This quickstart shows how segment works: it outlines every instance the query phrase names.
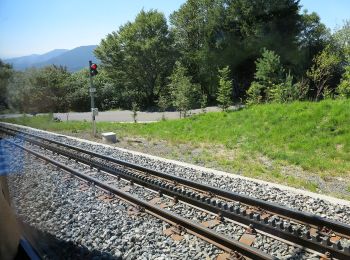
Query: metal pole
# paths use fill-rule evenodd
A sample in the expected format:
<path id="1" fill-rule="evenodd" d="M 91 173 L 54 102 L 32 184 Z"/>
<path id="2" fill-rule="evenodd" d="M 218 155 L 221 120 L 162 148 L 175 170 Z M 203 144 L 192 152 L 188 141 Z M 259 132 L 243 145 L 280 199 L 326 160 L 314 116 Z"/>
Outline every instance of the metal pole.
<path id="1" fill-rule="evenodd" d="M 91 104 L 92 122 L 92 134 L 95 138 L 96 134 L 96 128 L 95 115 L 94 110 L 95 106 L 94 99 L 94 89 L 93 80 L 90 71 L 92 63 L 92 61 L 89 61 L 89 69 L 90 87 Z"/>

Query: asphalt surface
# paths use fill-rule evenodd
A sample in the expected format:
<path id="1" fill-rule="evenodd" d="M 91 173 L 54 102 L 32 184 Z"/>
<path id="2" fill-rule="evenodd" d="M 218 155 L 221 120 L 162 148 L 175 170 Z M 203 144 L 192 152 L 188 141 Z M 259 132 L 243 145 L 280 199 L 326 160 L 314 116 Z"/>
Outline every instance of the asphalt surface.
<path id="1" fill-rule="evenodd" d="M 121 122 L 134 122 L 133 115 L 132 117 L 133 112 L 129 110 L 120 110 L 116 111 L 111 111 L 99 112 L 96 117 L 96 121 L 100 121 L 100 122 L 104 121 Z M 179 119 L 179 112 L 137 112 L 137 122 L 150 122 L 161 121 L 163 114 L 166 119 Z M 68 115 L 68 120 L 91 120 L 91 112 L 83 112 L 79 113 L 75 112 L 69 112 Z M 63 121 L 67 120 L 67 113 L 55 113 L 54 116 L 61 119 Z M 205 109 L 207 112 L 211 112 L 220 111 L 219 107 L 209 107 Z M 189 114 L 195 114 L 202 113 L 201 109 L 189 110 Z"/>
<path id="2" fill-rule="evenodd" d="M 103 122 L 134 122 L 133 116 L 133 112 L 129 110 L 117 110 L 113 111 L 109 111 L 99 112 L 96 117 L 96 121 Z M 176 119 L 180 118 L 179 112 L 173 111 L 175 112 L 145 112 L 139 111 L 136 118 L 137 122 L 151 122 L 160 121 L 163 116 L 167 119 Z M 70 112 L 68 113 L 54 113 L 54 117 L 58 118 L 63 121 L 70 120 L 68 121 L 74 120 L 81 121 L 85 120 L 90 121 L 92 116 L 90 112 Z M 21 117 L 25 114 L 14 113 L 12 114 L 4 114 L 0 115 L 0 119 L 3 118 L 12 118 Z M 207 107 L 205 111 L 208 112 L 212 112 L 221 111 L 219 107 Z M 202 113 L 202 109 L 189 110 L 188 115 L 192 115 Z M 239 106 L 233 106 L 229 109 L 236 110 Z M 30 117 L 33 115 L 27 114 L 25 115 Z M 39 115 L 46 115 L 41 113 Z"/>

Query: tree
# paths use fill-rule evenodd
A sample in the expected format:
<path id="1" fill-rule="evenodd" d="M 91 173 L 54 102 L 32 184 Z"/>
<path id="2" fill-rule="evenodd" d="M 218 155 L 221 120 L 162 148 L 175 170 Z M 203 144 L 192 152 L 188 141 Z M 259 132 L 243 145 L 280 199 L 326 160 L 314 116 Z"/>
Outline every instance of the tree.
<path id="1" fill-rule="evenodd" d="M 32 113 L 45 112 L 65 112 L 69 110 L 70 102 L 67 102 L 67 96 L 69 93 L 69 83 L 70 74 L 65 67 L 52 65 L 39 69 L 31 68 L 33 69 L 28 69 L 24 72 L 15 72 L 8 88 L 8 95 L 9 103 L 13 109 L 17 109 L 22 112 Z"/>
<path id="2" fill-rule="evenodd" d="M 348 58 L 350 54 L 350 20 L 347 20 L 343 23 L 345 24 L 332 35 L 333 44 L 337 46 L 338 48 L 343 50 L 347 56 Z"/>
<path id="3" fill-rule="evenodd" d="M 248 98 L 247 102 L 250 104 L 255 103 L 259 103 L 263 101 L 268 101 L 271 96 L 271 90 L 275 89 L 276 85 L 282 84 L 284 80 L 283 78 L 284 70 L 280 62 L 280 57 L 273 51 L 272 51 L 263 48 L 262 57 L 257 59 L 256 64 L 256 71 L 254 76 L 254 80 L 251 85 L 247 92 Z"/>
<path id="4" fill-rule="evenodd" d="M 337 88 L 337 92 L 341 98 L 350 98 L 350 65 L 345 67 L 345 71 L 343 75 L 340 83 L 338 87 Z"/>
<path id="5" fill-rule="evenodd" d="M 322 23 L 320 18 L 318 14 L 314 12 L 309 14 L 305 9 L 301 16 L 300 23 L 301 30 L 298 36 L 298 43 L 300 51 L 300 64 L 297 69 L 299 74 L 303 74 L 312 64 L 312 58 L 316 55 L 321 51 L 330 43 L 331 39 L 331 34 L 329 29 Z"/>
<path id="6" fill-rule="evenodd" d="M 234 90 L 236 98 L 243 97 L 254 79 L 255 69 L 254 63 L 261 54 L 261 49 L 265 48 L 272 50 L 280 55 L 280 61 L 285 68 L 294 72 L 295 68 L 300 61 L 300 59 L 297 39 L 301 29 L 300 22 L 301 17 L 300 12 L 299 0 L 269 0 L 265 1 L 255 0 L 226 0 L 225 5 L 223 31 L 220 47 L 222 50 L 220 55 L 225 63 L 229 65 L 237 83 Z"/>
<path id="7" fill-rule="evenodd" d="M 172 45 L 172 38 L 169 32 L 166 19 L 163 14 L 153 10 L 147 12 L 142 10 L 137 16 L 134 22 L 129 22 L 119 28 L 118 32 L 113 32 L 103 39 L 95 51 L 96 56 L 101 60 L 102 67 L 120 94 L 121 106 L 130 108 L 133 99 L 139 104 L 146 106 L 152 106 L 157 99 L 162 86 L 166 85 L 166 79 L 170 75 L 174 62 L 174 55 Z"/>
<path id="8" fill-rule="evenodd" d="M 77 72 L 71 74 L 71 75 L 67 80 L 67 85 L 69 86 L 69 90 L 67 94 L 68 97 L 71 101 L 71 109 L 74 111 L 89 111 L 90 109 L 90 105 L 89 82 L 89 72 L 86 68 Z M 99 77 L 99 73 L 95 78 Z"/>
<path id="9" fill-rule="evenodd" d="M 0 58 L 0 110 L 2 110 L 8 108 L 7 93 L 8 86 L 13 74 L 14 73 L 11 65 L 4 63 Z"/>
<path id="10" fill-rule="evenodd" d="M 172 102 L 175 108 L 180 112 L 180 116 L 186 117 L 189 109 L 193 108 L 198 100 L 200 93 L 200 89 L 198 84 L 193 84 L 191 81 L 191 77 L 185 75 L 188 73 L 181 63 L 177 61 L 173 72 L 169 78 L 170 82 L 168 86 L 170 90 Z"/>
<path id="11" fill-rule="evenodd" d="M 268 50 L 264 48 L 262 53 L 262 57 L 257 59 L 256 64 L 256 72 L 254 78 L 262 84 L 267 88 L 268 88 L 272 85 L 270 84 L 277 84 L 282 82 L 284 71 L 284 69 L 281 64 L 280 60 L 280 56 L 278 55 L 273 51 Z"/>
<path id="12" fill-rule="evenodd" d="M 211 98 L 215 96 L 217 87 L 217 72 L 216 68 L 221 62 L 218 55 L 216 57 L 217 42 L 220 37 L 223 16 L 224 0 L 188 0 L 176 11 L 170 17 L 171 31 L 174 35 L 175 47 L 179 53 L 181 62 L 191 74 L 194 82 L 200 84 L 203 92 Z"/>
<path id="13" fill-rule="evenodd" d="M 333 75 L 336 70 L 337 65 L 339 65 L 340 59 L 338 55 L 332 51 L 331 47 L 327 46 L 324 50 L 314 57 L 312 67 L 307 71 L 307 75 L 313 83 L 316 90 L 316 97 L 315 95 L 316 102 L 320 98 L 324 90 L 328 85 Z"/>
<path id="14" fill-rule="evenodd" d="M 217 101 L 219 102 L 219 105 L 223 111 L 227 111 L 232 102 L 231 98 L 232 94 L 232 80 L 229 79 L 230 70 L 228 66 L 226 66 L 218 71 L 219 73 L 219 85 L 217 97 Z"/>
<path id="15" fill-rule="evenodd" d="M 350 20 L 346 20 L 348 21 L 345 21 L 343 26 L 335 32 L 332 36 L 332 45 L 333 49 L 335 49 L 339 55 L 341 62 L 340 61 L 341 66 L 345 69 L 348 66 L 350 66 Z M 339 73 L 339 71 L 337 71 L 339 75 L 340 74 L 344 73 L 344 70 Z"/>
<path id="16" fill-rule="evenodd" d="M 27 73 L 19 71 L 14 71 L 12 78 L 8 85 L 7 92 L 7 99 L 9 108 L 12 110 L 20 112 L 26 112 L 25 109 L 25 105 L 24 107 L 25 102 L 30 96 L 30 94 L 33 94 L 30 87 L 29 81 L 27 75 Z"/>
<path id="17" fill-rule="evenodd" d="M 162 120 L 165 120 L 165 112 L 167 108 L 171 105 L 170 98 L 168 93 L 160 93 L 157 104 L 159 108 L 162 113 Z"/>

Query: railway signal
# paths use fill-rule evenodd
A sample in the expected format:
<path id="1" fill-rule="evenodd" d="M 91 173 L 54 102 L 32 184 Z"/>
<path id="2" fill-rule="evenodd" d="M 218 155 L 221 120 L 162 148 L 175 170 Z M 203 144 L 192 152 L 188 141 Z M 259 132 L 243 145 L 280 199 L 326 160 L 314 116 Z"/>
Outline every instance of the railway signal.
<path id="1" fill-rule="evenodd" d="M 90 74 L 89 72 L 90 84 L 90 89 L 91 103 L 92 121 L 92 134 L 95 138 L 96 134 L 96 126 L 95 117 L 98 113 L 98 109 L 96 107 L 95 109 L 94 94 L 96 91 L 93 84 L 93 77 L 98 74 L 97 68 L 97 64 L 93 63 L 91 62 L 93 61 L 89 61 L 89 68 Z"/>
<path id="2" fill-rule="evenodd" d="M 97 67 L 98 67 L 97 64 L 93 63 L 90 63 L 90 74 L 92 77 L 98 74 Z"/>

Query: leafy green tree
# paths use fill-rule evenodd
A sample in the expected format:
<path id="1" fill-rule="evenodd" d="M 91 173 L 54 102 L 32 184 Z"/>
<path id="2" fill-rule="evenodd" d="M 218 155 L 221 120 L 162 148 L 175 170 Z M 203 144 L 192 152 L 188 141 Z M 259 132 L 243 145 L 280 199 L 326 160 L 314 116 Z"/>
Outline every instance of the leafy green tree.
<path id="1" fill-rule="evenodd" d="M 89 73 L 87 69 L 84 69 L 77 72 L 71 74 L 71 75 L 67 80 L 67 85 L 69 86 L 69 90 L 67 94 L 68 97 L 71 101 L 71 110 L 76 111 L 90 111 L 90 107 L 89 84 Z M 100 76 L 98 74 L 96 77 Z"/>
<path id="2" fill-rule="evenodd" d="M 321 51 L 330 43 L 331 39 L 331 34 L 329 29 L 322 23 L 320 18 L 318 14 L 314 12 L 308 14 L 307 10 L 304 10 L 300 20 L 300 24 L 301 30 L 298 36 L 298 43 L 300 51 L 300 61 L 296 69 L 299 74 L 303 74 L 312 64 L 313 57 Z"/>
<path id="3" fill-rule="evenodd" d="M 220 62 L 219 58 L 216 54 L 217 42 L 222 36 L 219 35 L 222 27 L 223 20 L 224 1 L 220 0 L 188 0 L 181 6 L 179 10 L 175 11 L 170 17 L 171 30 L 174 36 L 175 46 L 176 50 L 180 53 L 180 59 L 182 63 L 191 73 L 194 82 L 201 85 L 203 93 L 207 94 L 210 98 L 215 96 L 217 85 L 217 73 L 216 68 Z"/>
<path id="4" fill-rule="evenodd" d="M 223 111 L 227 111 L 227 110 L 232 103 L 232 98 L 231 100 L 232 92 L 232 80 L 229 79 L 230 71 L 229 67 L 227 66 L 219 70 L 219 85 L 217 97 L 217 101 L 219 102 L 219 105 Z"/>
<path id="5" fill-rule="evenodd" d="M 332 37 L 333 44 L 334 44 L 336 48 L 340 49 L 344 57 L 347 61 L 347 65 L 349 65 L 350 59 L 350 20 L 346 20 L 344 23 L 344 25 L 333 34 Z"/>
<path id="6" fill-rule="evenodd" d="M 280 61 L 285 68 L 294 72 L 295 67 L 300 61 L 298 44 L 297 40 L 301 30 L 300 21 L 301 20 L 299 0 L 283 0 L 279 1 L 273 0 L 262 1 L 252 0 L 229 0 L 225 1 L 224 16 L 225 22 L 223 27 L 224 31 L 220 47 L 222 49 L 221 56 L 225 63 L 229 65 L 235 77 L 237 84 L 235 84 L 235 98 L 244 97 L 247 89 L 254 79 L 255 69 L 254 63 L 261 54 L 261 49 L 265 48 L 272 50 L 280 55 Z"/>
<path id="7" fill-rule="evenodd" d="M 337 92 L 341 98 L 350 98 L 350 66 L 346 66 L 345 68 L 345 72 L 343 73 L 341 81 L 338 87 L 337 88 Z"/>
<path id="8" fill-rule="evenodd" d="M 26 112 L 25 106 L 24 105 L 25 103 L 33 92 L 31 90 L 29 82 L 27 75 L 27 73 L 19 71 L 14 71 L 12 78 L 8 85 L 7 92 L 7 99 L 9 108 L 12 110 L 20 112 Z"/>
<path id="9" fill-rule="evenodd" d="M 0 58 L 0 110 L 2 110 L 8 108 L 7 93 L 8 92 L 7 89 L 10 81 L 13 74 L 13 70 L 11 65 L 4 63 Z"/>
<path id="10" fill-rule="evenodd" d="M 198 97 L 200 96 L 200 89 L 198 84 L 193 84 L 191 81 L 191 77 L 186 75 L 187 73 L 186 69 L 182 66 L 180 62 L 177 61 L 173 72 L 169 78 L 170 82 L 168 86 L 171 92 L 171 97 L 173 105 L 180 113 L 180 116 L 186 117 L 188 110 L 194 107 L 198 101 Z"/>
<path id="11" fill-rule="evenodd" d="M 333 52 L 330 46 L 327 46 L 324 50 L 314 57 L 312 67 L 307 71 L 307 75 L 313 83 L 316 90 L 316 94 L 315 98 L 317 102 L 321 96 L 325 88 L 329 87 L 329 83 L 332 78 L 333 74 L 336 70 L 336 69 L 340 62 L 340 58 L 337 54 Z"/>
<path id="12" fill-rule="evenodd" d="M 69 92 L 69 85 L 67 84 L 70 74 L 65 67 L 52 65 L 39 69 L 29 69 L 24 72 L 16 72 L 14 75 L 8 88 L 8 98 L 12 108 L 17 109 L 22 112 L 38 113 L 39 112 L 66 112 L 69 108 L 70 102 L 67 102 L 67 96 Z"/>
<path id="13" fill-rule="evenodd" d="M 166 85 L 166 79 L 170 75 L 174 62 L 174 55 L 172 45 L 172 38 L 169 32 L 166 19 L 163 14 L 154 10 L 146 11 L 142 10 L 137 16 L 134 22 L 129 22 L 119 28 L 118 32 L 113 32 L 103 39 L 95 51 L 96 56 L 101 60 L 102 66 L 120 94 L 121 106 L 129 108 L 133 100 L 145 106 L 152 106 L 157 99 L 160 91 L 160 86 Z"/>

